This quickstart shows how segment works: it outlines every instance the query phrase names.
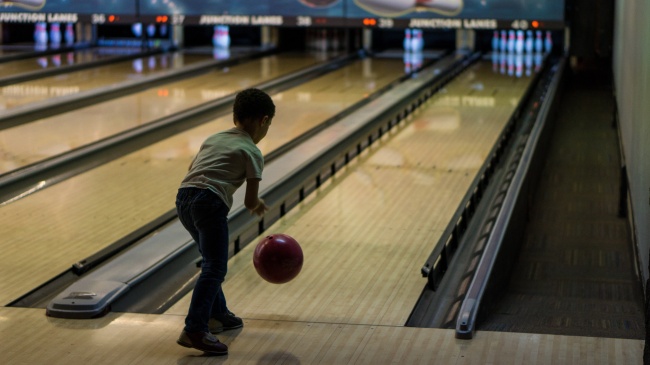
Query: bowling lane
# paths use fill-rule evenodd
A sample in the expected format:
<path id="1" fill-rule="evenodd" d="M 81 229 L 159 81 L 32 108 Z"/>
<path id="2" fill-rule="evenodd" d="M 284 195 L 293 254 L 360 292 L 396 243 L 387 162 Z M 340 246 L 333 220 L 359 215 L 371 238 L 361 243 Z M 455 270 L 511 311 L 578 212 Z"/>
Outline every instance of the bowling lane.
<path id="1" fill-rule="evenodd" d="M 24 47 L 16 46 L 0 45 L 0 61 L 2 61 L 2 57 L 5 56 L 12 56 L 18 54 L 30 52 L 34 52 L 34 46 L 30 47 L 26 46 Z"/>
<path id="2" fill-rule="evenodd" d="M 142 51 L 140 49 L 130 48 L 120 49 L 91 48 L 82 50 L 65 52 L 49 55 L 44 55 L 27 59 L 18 60 L 2 63 L 0 63 L 0 78 L 46 69 L 51 69 L 67 65 L 78 64 L 101 60 L 117 56 L 118 55 L 134 54 Z"/>
<path id="3" fill-rule="evenodd" d="M 114 85 L 127 81 L 141 79 L 147 76 L 168 70 L 177 69 L 202 61 L 207 61 L 214 58 L 210 55 L 175 52 L 148 56 L 78 71 L 71 72 L 5 86 L 0 88 L 0 111 L 7 110 L 52 98 L 79 93 L 93 89 Z M 75 62 L 79 52 L 70 52 L 68 53 L 44 56 L 34 59 L 21 60 L 16 62 L 40 63 L 61 65 Z M 114 52 L 123 52 L 127 50 L 101 49 L 100 54 L 105 53 L 104 57 L 115 57 Z"/>
<path id="4" fill-rule="evenodd" d="M 69 268 L 71 264 L 94 253 L 173 208 L 176 190 L 199 146 L 210 134 L 233 127 L 232 116 L 227 115 L 162 141 L 16 201 L 0 207 L 0 221 L 12 223 L 0 225 L 0 247 L 3 251 L 0 261 L 0 303 L 7 303 Z M 265 154 L 299 135 L 403 75 L 402 59 L 365 59 L 273 96 L 278 110 L 269 134 L 259 146 Z M 23 141 L 29 140 L 31 136 L 22 136 Z M 239 87 L 250 86 L 243 82 Z"/>
<path id="5" fill-rule="evenodd" d="M 270 228 L 267 233 L 286 233 L 296 238 L 303 248 L 304 260 L 302 271 L 293 281 L 280 285 L 269 284 L 258 276 L 252 264 L 252 255 L 256 244 L 250 244 L 230 260 L 228 274 L 224 286 L 230 309 L 245 319 L 326 323 L 401 326 L 405 323 L 425 284 L 419 273 L 423 259 L 427 257 L 440 237 L 529 83 L 531 78 L 511 78 L 492 71 L 490 63 L 482 62 L 471 67 L 414 113 L 405 127 L 395 129 L 366 151 Z M 190 299 L 189 295 L 168 310 L 168 314 L 186 315 Z"/>
<path id="6" fill-rule="evenodd" d="M 76 365 L 81 364 L 103 365 L 128 364 L 148 365 L 271 364 L 377 365 L 396 364 L 452 364 L 456 365 L 481 364 L 515 365 L 528 364 L 603 365 L 643 364 L 644 341 L 615 338 L 589 337 L 483 331 L 469 342 L 454 338 L 455 331 L 446 329 L 378 326 L 367 326 L 306 322 L 247 320 L 243 330 L 224 332 L 217 337 L 230 348 L 228 357 L 211 357 L 174 344 L 184 324 L 183 316 L 124 313 L 110 313 L 103 317 L 94 319 L 75 320 L 46 317 L 41 309 L 0 307 L 0 335 L 3 339 L 3 349 L 0 353 L 0 363 L 11 365 L 38 364 Z"/>
<path id="7" fill-rule="evenodd" d="M 208 73 L 148 89 L 143 91 L 90 106 L 0 131 L 0 174 L 8 172 L 91 143 L 166 116 L 233 93 L 242 88 L 258 84 L 321 62 L 327 58 L 317 54 L 309 55 L 295 53 L 269 56 L 230 67 L 215 69 Z M 25 136 L 32 136 L 29 144 L 23 143 Z"/>

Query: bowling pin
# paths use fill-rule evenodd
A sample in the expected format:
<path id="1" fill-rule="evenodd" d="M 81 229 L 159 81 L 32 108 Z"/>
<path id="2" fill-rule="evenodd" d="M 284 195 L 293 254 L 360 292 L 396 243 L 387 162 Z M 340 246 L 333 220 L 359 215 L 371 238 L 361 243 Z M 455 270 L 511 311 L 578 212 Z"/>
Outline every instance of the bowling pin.
<path id="1" fill-rule="evenodd" d="M 48 41 L 48 35 L 46 29 L 46 23 L 38 22 L 40 23 L 36 23 L 35 27 L 34 38 L 36 45 L 41 46 L 46 45 Z"/>
<path id="2" fill-rule="evenodd" d="M 133 34 L 138 38 L 140 38 L 142 35 L 142 23 L 133 23 L 131 29 Z"/>
<path id="3" fill-rule="evenodd" d="M 55 47 L 57 47 L 61 44 L 62 36 L 60 30 L 60 24 L 58 23 L 51 23 L 50 26 L 50 40 L 51 44 Z"/>
<path id="4" fill-rule="evenodd" d="M 168 32 L 168 25 L 164 23 L 162 24 L 160 24 L 159 29 L 160 36 L 164 38 L 165 37 L 167 36 Z"/>
<path id="5" fill-rule="evenodd" d="M 214 30 L 212 38 L 212 42 L 214 47 L 220 47 L 220 43 L 221 31 L 219 26 L 214 26 Z"/>
<path id="6" fill-rule="evenodd" d="M 505 30 L 501 30 L 500 48 L 498 49 L 502 52 L 508 51 L 507 50 L 507 31 Z"/>
<path id="7" fill-rule="evenodd" d="M 553 43 L 552 38 L 552 34 L 549 30 L 548 32 L 547 30 L 544 44 L 545 48 L 545 52 L 549 53 L 552 51 Z"/>
<path id="8" fill-rule="evenodd" d="M 405 33 L 403 43 L 403 47 L 406 52 L 410 52 L 412 49 L 412 30 L 408 28 L 406 30 L 405 28 Z"/>
<path id="9" fill-rule="evenodd" d="M 539 53 L 543 52 L 543 47 L 542 32 L 538 30 L 537 32 L 536 30 L 535 48 L 535 52 Z"/>
<path id="10" fill-rule="evenodd" d="M 68 23 L 69 24 L 66 24 L 65 36 L 64 34 L 65 40 L 67 45 L 73 45 L 74 43 L 74 26 L 72 23 Z"/>
<path id="11" fill-rule="evenodd" d="M 523 53 L 524 45 L 524 32 L 521 30 L 517 30 L 516 35 L 515 51 L 519 54 Z"/>
<path id="12" fill-rule="evenodd" d="M 382 15 L 393 15 L 402 14 L 411 11 L 415 10 L 417 4 L 417 0 L 355 0 L 356 4 L 368 11 L 375 14 Z"/>
<path id="13" fill-rule="evenodd" d="M 515 31 L 513 30 L 509 30 L 508 33 L 508 40 L 507 49 L 510 53 L 514 52 L 515 48 L 515 44 L 516 40 L 515 35 Z"/>
<path id="14" fill-rule="evenodd" d="M 531 53 L 533 52 L 534 42 L 533 32 L 531 30 L 527 30 L 529 31 L 526 31 L 525 52 L 527 53 Z"/>
<path id="15" fill-rule="evenodd" d="M 155 24 L 149 24 L 146 29 L 147 34 L 149 38 L 153 38 L 156 32 L 156 28 Z"/>
<path id="16" fill-rule="evenodd" d="M 415 29 L 413 30 L 412 43 L 412 51 L 415 52 L 421 52 L 423 48 L 423 31 L 420 29 Z"/>
<path id="17" fill-rule="evenodd" d="M 229 27 L 222 25 L 218 25 L 214 27 L 213 44 L 215 47 L 224 48 L 228 48 L 230 45 Z"/>
<path id="18" fill-rule="evenodd" d="M 497 52 L 499 49 L 499 33 L 496 29 L 494 32 L 493 30 L 492 45 L 492 50 L 493 52 Z"/>

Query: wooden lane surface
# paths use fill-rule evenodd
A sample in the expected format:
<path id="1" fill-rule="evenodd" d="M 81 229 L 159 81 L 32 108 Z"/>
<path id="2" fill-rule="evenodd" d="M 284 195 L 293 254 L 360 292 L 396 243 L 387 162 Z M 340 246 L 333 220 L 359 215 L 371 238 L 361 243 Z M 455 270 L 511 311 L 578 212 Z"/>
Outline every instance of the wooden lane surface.
<path id="1" fill-rule="evenodd" d="M 20 46 L 16 47 L 1 45 L 0 46 L 0 60 L 1 62 L 3 56 L 12 56 L 16 54 L 25 53 L 30 53 L 34 51 L 34 47 L 27 46 L 21 47 Z"/>
<path id="2" fill-rule="evenodd" d="M 315 64 L 324 60 L 319 55 L 307 56 L 301 54 L 286 54 L 265 57 L 228 68 L 220 68 L 208 73 L 159 86 L 129 95 L 11 128 L 0 130 L 0 174 L 40 161 L 145 124 L 166 116 L 233 93 L 242 88 L 261 83 Z M 30 144 L 23 143 L 27 135 L 30 139 Z"/>
<path id="3" fill-rule="evenodd" d="M 178 346 L 175 342 L 183 325 L 183 316 L 111 313 L 100 319 L 70 320 L 46 317 L 41 309 L 8 308 L 0 306 L 0 336 L 3 340 L 3 349 L 0 353 L 0 362 L 7 365 L 36 364 L 68 365 L 85 363 L 98 365 L 129 364 L 184 364 L 379 364 L 430 364 L 481 365 L 488 364 L 511 365 L 529 364 L 600 365 L 642 364 L 644 341 L 637 340 L 479 331 L 471 341 L 454 339 L 454 330 L 420 328 L 258 320 L 245 320 L 244 329 L 222 333 L 217 337 L 229 346 L 229 355 L 221 357 L 204 356 L 198 351 Z"/>
<path id="4" fill-rule="evenodd" d="M 71 64 L 77 64 L 91 62 L 116 56 L 108 53 L 104 53 L 98 52 L 99 48 L 88 49 L 44 55 L 30 58 L 0 63 L 0 78 L 47 69 L 52 69 Z M 140 50 L 133 49 L 130 53 L 135 53 Z"/>
<path id="5" fill-rule="evenodd" d="M 69 268 L 73 263 L 92 254 L 173 208 L 176 191 L 201 143 L 212 133 L 233 127 L 232 116 L 228 115 L 182 133 L 16 201 L 0 207 L 0 247 L 3 251 L 0 261 L 0 303 L 7 303 Z M 401 60 L 383 60 L 359 61 L 275 96 L 277 111 L 270 133 L 259 146 L 265 154 L 319 124 L 323 119 L 334 115 L 344 108 L 364 98 L 371 87 L 379 88 L 404 74 Z M 243 83 L 239 87 L 249 86 Z"/>
<path id="6" fill-rule="evenodd" d="M 515 79 L 492 72 L 489 64 L 483 62 L 472 67 L 417 111 L 406 126 L 386 135 L 314 194 L 267 230 L 268 233 L 286 233 L 296 238 L 303 248 L 305 259 L 301 274 L 291 282 L 281 285 L 268 284 L 259 278 L 252 265 L 252 256 L 255 244 L 251 244 L 229 261 L 229 271 L 224 286 L 230 309 L 244 318 L 309 322 L 399 326 L 405 323 L 425 284 L 419 273 L 423 260 L 430 254 L 514 109 L 513 101 L 523 94 L 531 79 Z M 191 293 L 169 309 L 168 313 L 183 315 L 189 306 Z"/>
<path id="7" fill-rule="evenodd" d="M 102 66 L 38 79 L 5 86 L 0 88 L 0 110 L 7 110 L 52 98 L 79 93 L 93 89 L 117 84 L 122 82 L 141 79 L 145 76 L 211 59 L 209 55 L 189 54 L 181 52 L 154 55 L 132 60 L 124 61 Z M 63 54 L 62 65 L 70 62 L 79 63 L 73 59 L 68 60 L 68 54 L 76 55 L 76 53 Z M 42 62 L 53 62 L 47 58 L 56 56 L 44 56 Z M 19 62 L 37 62 L 30 58 Z"/>

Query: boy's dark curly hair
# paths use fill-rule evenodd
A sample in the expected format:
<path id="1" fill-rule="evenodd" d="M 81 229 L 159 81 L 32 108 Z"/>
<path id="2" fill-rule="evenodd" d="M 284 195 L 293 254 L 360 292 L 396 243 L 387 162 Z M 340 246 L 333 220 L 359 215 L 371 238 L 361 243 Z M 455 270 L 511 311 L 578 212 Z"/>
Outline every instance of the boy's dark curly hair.
<path id="1" fill-rule="evenodd" d="M 241 123 L 247 123 L 253 120 L 258 120 L 266 116 L 273 119 L 275 112 L 275 106 L 270 96 L 260 89 L 250 88 L 241 91 L 236 95 L 233 107 L 233 112 L 234 120 L 238 121 Z"/>

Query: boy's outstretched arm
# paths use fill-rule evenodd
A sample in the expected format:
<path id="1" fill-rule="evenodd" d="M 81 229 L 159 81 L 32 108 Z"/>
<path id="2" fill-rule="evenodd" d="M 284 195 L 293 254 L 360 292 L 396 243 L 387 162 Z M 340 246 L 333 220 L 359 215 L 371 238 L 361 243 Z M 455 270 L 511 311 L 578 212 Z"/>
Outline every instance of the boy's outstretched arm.
<path id="1" fill-rule="evenodd" d="M 246 190 L 244 203 L 246 208 L 253 214 L 257 214 L 258 216 L 262 216 L 268 209 L 263 200 L 258 197 L 259 189 L 259 179 L 246 179 Z"/>

